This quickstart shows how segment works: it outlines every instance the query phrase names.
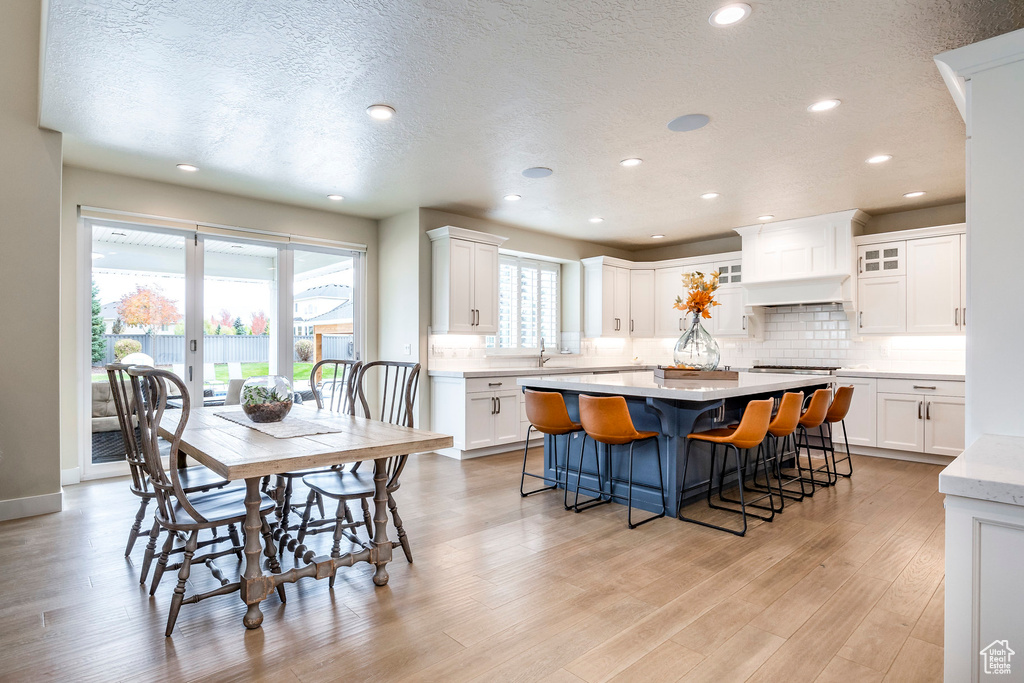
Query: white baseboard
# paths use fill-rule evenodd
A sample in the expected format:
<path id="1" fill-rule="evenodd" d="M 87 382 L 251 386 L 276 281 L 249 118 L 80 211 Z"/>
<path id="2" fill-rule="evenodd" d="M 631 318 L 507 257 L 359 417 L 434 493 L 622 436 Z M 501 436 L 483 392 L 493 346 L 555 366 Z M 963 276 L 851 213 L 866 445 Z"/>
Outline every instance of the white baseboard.
<path id="1" fill-rule="evenodd" d="M 851 446 L 850 451 L 854 454 L 869 456 L 939 465 L 948 465 L 954 460 L 954 456 L 948 456 L 922 453 L 910 451 L 904 451 L 893 449 L 856 446 Z M 841 453 L 837 449 L 837 456 L 841 458 Z"/>
<path id="2" fill-rule="evenodd" d="M 62 511 L 63 490 L 59 491 L 52 493 L 7 500 L 0 500 L 0 521 L 22 518 Z"/>
<path id="3" fill-rule="evenodd" d="M 63 486 L 77 484 L 81 482 L 81 470 L 78 466 L 73 468 L 65 469 L 61 469 L 61 485 Z"/>
<path id="4" fill-rule="evenodd" d="M 463 450 L 456 448 L 443 449 L 436 451 L 439 454 L 453 459 L 464 460 L 516 451 L 522 452 L 525 442 L 520 441 L 501 445 L 481 448 L 470 450 Z M 544 444 L 542 440 L 538 439 L 531 442 L 540 447 Z"/>

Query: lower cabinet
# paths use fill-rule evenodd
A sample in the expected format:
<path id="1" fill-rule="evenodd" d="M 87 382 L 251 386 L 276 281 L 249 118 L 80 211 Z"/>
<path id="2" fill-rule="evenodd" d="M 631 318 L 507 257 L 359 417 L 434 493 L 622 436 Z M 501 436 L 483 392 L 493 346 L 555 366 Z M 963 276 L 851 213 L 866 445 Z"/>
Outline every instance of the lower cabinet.
<path id="1" fill-rule="evenodd" d="M 928 398 L 925 405 L 925 452 L 939 455 L 958 456 L 964 450 L 965 442 L 965 399 L 961 397 L 951 397 L 944 396 Z"/>
<path id="2" fill-rule="evenodd" d="M 919 394 L 895 394 L 878 392 L 877 397 L 877 447 L 919 452 L 937 455 L 956 456 L 963 452 L 965 437 L 965 402 L 963 397 Z"/>
<path id="3" fill-rule="evenodd" d="M 525 439 L 526 429 L 523 395 L 516 383 L 516 377 L 471 378 L 431 377 L 431 431 L 453 435 L 454 447 L 440 452 L 451 457 L 463 458 L 500 452 L 505 445 L 519 443 Z"/>
<path id="4" fill-rule="evenodd" d="M 854 393 L 849 412 L 844 420 L 848 442 L 852 445 L 871 447 L 875 447 L 877 442 L 876 421 L 877 413 L 876 380 L 872 378 L 844 378 L 837 380 L 837 386 L 854 386 Z M 841 431 L 835 434 L 836 438 L 841 437 Z"/>

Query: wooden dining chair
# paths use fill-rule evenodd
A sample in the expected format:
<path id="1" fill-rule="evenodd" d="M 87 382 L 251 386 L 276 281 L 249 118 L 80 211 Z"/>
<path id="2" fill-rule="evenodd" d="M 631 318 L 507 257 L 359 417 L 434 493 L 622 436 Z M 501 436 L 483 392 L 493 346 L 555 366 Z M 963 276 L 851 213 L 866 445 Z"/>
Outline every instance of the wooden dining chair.
<path id="1" fill-rule="evenodd" d="M 129 467 L 130 477 L 129 483 L 130 491 L 140 499 L 140 506 L 130 531 L 124 557 L 129 556 L 140 533 L 148 504 L 155 498 L 156 493 L 150 482 L 150 472 L 141 448 L 141 443 L 136 432 L 136 410 L 130 379 L 126 372 L 128 365 L 113 363 L 105 366 L 123 441 L 126 461 Z M 229 482 L 205 467 L 198 466 L 180 469 L 179 476 L 187 493 L 206 491 L 226 486 Z M 159 524 L 154 517 L 140 575 L 140 583 L 145 583 L 153 557 L 160 530 Z M 158 447 L 162 457 L 166 457 L 171 444 L 160 438 Z M 237 530 L 230 525 L 229 532 L 231 538 L 237 539 Z"/>
<path id="2" fill-rule="evenodd" d="M 351 468 L 303 476 L 303 481 L 310 491 L 300 528 L 295 554 L 298 559 L 305 559 L 313 554 L 303 545 L 306 536 L 333 531 L 332 557 L 340 556 L 340 539 L 345 538 L 354 543 L 362 543 L 355 532 L 363 525 L 371 539 L 374 534 L 368 501 L 374 496 L 373 471 L 360 470 L 361 463 L 355 463 Z M 360 371 L 355 393 L 357 413 L 365 417 L 408 427 L 414 427 L 413 409 L 419 382 L 420 364 L 386 361 L 376 361 L 364 364 Z M 400 540 L 391 543 L 393 547 L 401 546 L 408 562 L 413 561 L 410 544 L 393 495 L 400 485 L 400 477 L 409 455 L 400 455 L 388 459 L 386 463 L 388 506 Z M 312 504 L 316 495 L 338 501 L 334 519 L 310 520 Z M 361 521 L 354 521 L 347 503 L 360 500 L 363 516 Z M 371 406 L 368 385 L 375 381 L 380 391 L 380 400 Z M 333 575 L 329 580 L 332 587 L 336 579 Z"/>
<path id="3" fill-rule="evenodd" d="M 186 493 L 180 470 L 174 467 L 164 468 L 159 447 L 159 426 L 174 425 L 168 455 L 172 462 L 176 462 L 183 432 L 189 417 L 190 401 L 187 389 L 178 377 L 169 372 L 143 366 L 131 366 L 126 371 L 130 378 L 140 430 L 141 449 L 148 469 L 156 503 L 155 517 L 160 527 L 168 532 L 154 575 L 150 595 L 154 594 L 164 572 L 168 568 L 168 559 L 177 533 L 187 534 L 182 561 L 177 565 L 178 581 L 173 593 L 165 633 L 169 637 L 172 633 L 181 605 L 197 603 L 213 596 L 228 594 L 240 589 L 240 582 L 230 582 L 213 562 L 216 558 L 241 551 L 241 544 L 236 541 L 229 547 L 197 556 L 199 532 L 204 529 L 214 530 L 236 524 L 243 524 L 246 516 L 245 488 L 233 487 L 197 493 Z M 219 588 L 203 593 L 194 592 L 186 597 L 186 587 L 193 563 L 205 564 L 221 584 Z M 261 530 L 265 543 L 265 553 L 271 572 L 280 573 L 266 516 L 275 509 L 274 501 L 263 494 L 260 503 Z M 177 387 L 182 404 L 180 411 L 166 412 L 169 385 Z M 280 599 L 285 602 L 283 584 L 277 586 Z"/>
<path id="4" fill-rule="evenodd" d="M 317 407 L 345 414 L 355 414 L 355 388 L 362 365 L 362 361 L 326 359 L 318 362 L 311 369 L 309 383 Z M 316 472 L 331 471 L 321 468 L 281 473 L 274 476 L 274 486 L 264 486 L 264 491 L 276 501 L 274 537 L 282 556 L 286 549 L 294 551 L 298 542 L 291 534 L 299 529 L 299 524 L 289 524 L 290 515 L 295 514 L 301 518 L 308 503 L 293 503 L 293 497 L 295 480 Z M 317 496 L 313 496 L 311 502 L 317 505 L 321 519 L 324 515 L 322 500 Z"/>

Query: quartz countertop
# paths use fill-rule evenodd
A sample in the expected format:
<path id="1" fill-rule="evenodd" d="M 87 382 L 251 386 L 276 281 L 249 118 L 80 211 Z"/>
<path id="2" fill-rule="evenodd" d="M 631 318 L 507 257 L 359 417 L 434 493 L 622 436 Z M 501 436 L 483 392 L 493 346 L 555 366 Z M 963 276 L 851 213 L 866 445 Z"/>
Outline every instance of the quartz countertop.
<path id="1" fill-rule="evenodd" d="M 764 393 L 768 393 L 834 383 L 835 378 L 828 375 L 810 375 L 740 373 L 737 380 L 655 380 L 653 371 L 640 371 L 615 374 L 593 375 L 584 374 L 525 377 L 518 380 L 517 385 L 536 388 L 640 397 L 649 397 L 670 400 L 699 402 Z"/>
<path id="2" fill-rule="evenodd" d="M 939 491 L 944 494 L 1024 506 L 1024 437 L 984 435 L 972 444 L 939 474 Z"/>
<path id="3" fill-rule="evenodd" d="M 540 368 L 535 366 L 516 368 L 482 368 L 466 370 L 428 370 L 428 376 L 437 377 L 470 378 L 524 376 L 524 375 L 539 376 L 566 374 L 575 374 L 623 372 L 633 372 L 639 370 L 650 370 L 654 367 L 650 365 L 620 365 L 616 365 L 581 367 L 582 366 L 566 367 L 553 366 Z"/>
<path id="4" fill-rule="evenodd" d="M 835 372 L 838 377 L 849 377 L 916 380 L 933 381 L 965 381 L 965 373 L 903 371 L 863 369 L 840 369 Z"/>

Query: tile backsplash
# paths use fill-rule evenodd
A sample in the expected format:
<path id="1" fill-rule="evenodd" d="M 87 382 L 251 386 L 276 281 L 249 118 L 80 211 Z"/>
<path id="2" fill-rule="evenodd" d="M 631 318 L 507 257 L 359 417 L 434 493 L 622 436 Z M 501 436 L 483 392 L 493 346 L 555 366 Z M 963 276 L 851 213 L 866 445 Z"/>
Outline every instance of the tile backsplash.
<path id="1" fill-rule="evenodd" d="M 762 316 L 763 336 L 760 340 L 719 339 L 722 366 L 748 367 L 754 364 L 865 367 L 880 370 L 963 373 L 965 364 L 965 341 L 963 336 L 870 336 L 853 339 L 850 321 L 840 304 L 827 304 L 767 308 Z M 642 339 L 582 338 L 579 333 L 562 333 L 559 348 L 571 351 L 571 355 L 558 355 L 556 349 L 550 347 L 548 366 L 587 366 L 629 363 L 636 356 L 645 364 L 670 363 L 676 339 Z M 484 336 L 430 336 L 429 345 L 429 367 L 433 369 L 466 369 L 496 367 L 522 367 L 536 356 L 488 356 L 484 348 Z"/>

